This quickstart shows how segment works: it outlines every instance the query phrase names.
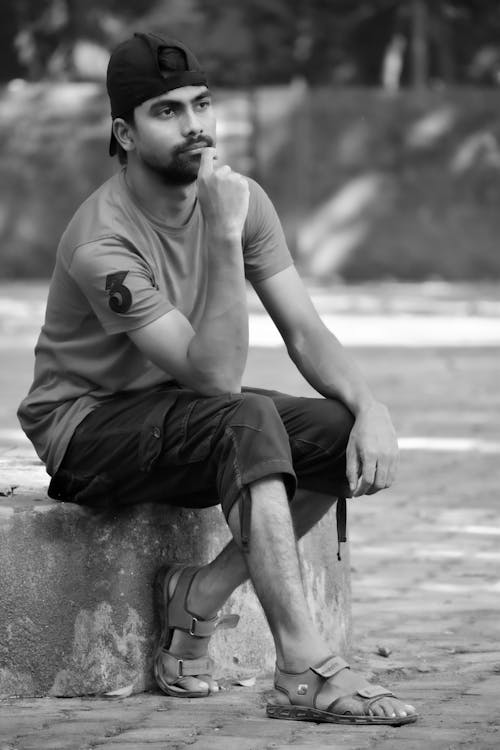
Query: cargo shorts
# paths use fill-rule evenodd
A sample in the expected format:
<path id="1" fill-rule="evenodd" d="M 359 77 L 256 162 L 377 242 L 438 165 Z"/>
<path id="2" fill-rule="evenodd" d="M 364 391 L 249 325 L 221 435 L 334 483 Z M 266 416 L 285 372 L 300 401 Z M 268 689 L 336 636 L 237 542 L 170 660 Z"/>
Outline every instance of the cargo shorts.
<path id="1" fill-rule="evenodd" d="M 341 497 L 349 495 L 345 461 L 347 443 L 354 420 L 350 411 L 340 402 L 334 399 L 291 396 L 277 391 L 257 388 L 243 388 L 241 393 L 207 397 L 171 382 L 158 390 L 117 396 L 103 403 L 87 416 L 76 429 L 60 467 L 50 483 L 49 494 L 52 498 L 84 504 L 101 511 L 144 502 L 156 502 L 179 506 L 200 508 L 220 504 L 227 519 L 235 502 L 240 501 L 243 546 L 249 532 L 250 484 L 273 474 L 282 476 L 290 501 L 298 487 Z"/>

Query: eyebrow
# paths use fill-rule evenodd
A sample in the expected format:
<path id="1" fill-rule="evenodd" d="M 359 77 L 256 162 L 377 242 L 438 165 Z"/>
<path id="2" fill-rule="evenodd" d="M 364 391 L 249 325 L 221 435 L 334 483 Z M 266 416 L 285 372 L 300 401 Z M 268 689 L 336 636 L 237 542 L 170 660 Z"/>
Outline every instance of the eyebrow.
<path id="1" fill-rule="evenodd" d="M 183 107 L 189 104 L 195 103 L 207 98 L 212 98 L 211 90 L 207 89 L 186 102 L 175 99 L 165 98 L 151 104 L 149 111 L 152 115 L 165 106 L 171 106 L 173 109 Z"/>

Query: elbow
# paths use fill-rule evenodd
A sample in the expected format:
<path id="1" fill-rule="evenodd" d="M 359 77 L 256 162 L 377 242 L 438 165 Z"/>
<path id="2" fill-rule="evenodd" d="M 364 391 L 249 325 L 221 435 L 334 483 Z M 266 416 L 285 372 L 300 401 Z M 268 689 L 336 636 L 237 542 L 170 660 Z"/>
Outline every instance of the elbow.
<path id="1" fill-rule="evenodd" d="M 204 396 L 208 397 L 219 396 L 230 394 L 241 393 L 241 378 L 231 373 L 219 372 L 209 372 L 205 371 L 196 374 L 189 386 Z"/>
<path id="2" fill-rule="evenodd" d="M 238 356 L 226 361 L 221 356 L 197 356 L 190 352 L 188 370 L 190 383 L 185 384 L 205 396 L 219 396 L 234 393 L 240 393 L 241 389 L 244 364 Z"/>
<path id="3" fill-rule="evenodd" d="M 212 384 L 204 389 L 204 395 L 210 397 L 217 396 L 221 396 L 241 393 L 241 384 L 236 382 L 232 382 Z"/>
<path id="4" fill-rule="evenodd" d="M 294 331 L 293 334 L 285 336 L 285 342 L 288 354 L 293 362 L 296 363 L 302 359 L 307 348 L 308 341 L 307 336 L 300 331 Z"/>
<path id="5" fill-rule="evenodd" d="M 241 378 L 240 378 L 233 374 L 227 373 L 217 373 L 208 378 L 208 382 L 207 386 L 210 391 L 210 395 L 214 395 L 216 396 L 234 393 L 241 393 Z"/>

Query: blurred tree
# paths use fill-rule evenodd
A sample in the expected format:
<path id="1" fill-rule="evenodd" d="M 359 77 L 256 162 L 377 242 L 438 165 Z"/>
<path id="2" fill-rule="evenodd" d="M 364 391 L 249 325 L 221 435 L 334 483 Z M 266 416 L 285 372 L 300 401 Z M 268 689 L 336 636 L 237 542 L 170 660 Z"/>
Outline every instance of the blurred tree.
<path id="1" fill-rule="evenodd" d="M 144 15 L 157 0 L 2 0 L 2 15 L 10 24 L 11 32 L 10 51 L 18 62 L 16 73 L 21 73 L 30 80 L 73 78 L 81 77 L 75 65 L 74 51 L 79 42 L 88 40 L 110 48 L 126 31 L 127 27 Z M 1 65 L 1 80 L 11 79 L 9 66 Z M 0 62 L 9 54 L 9 48 L 0 48 Z M 2 31 L 6 23 L 2 20 Z"/>
<path id="2" fill-rule="evenodd" d="M 17 33 L 20 27 L 20 5 L 19 0 L 2 0 L 0 26 L 0 81 L 6 81 L 23 76 L 23 67 L 18 57 L 14 42 Z"/>
<path id="3" fill-rule="evenodd" d="M 150 29 L 179 36 L 198 51 L 218 85 L 243 86 L 287 82 L 298 76 L 310 83 L 349 83 L 377 86 L 388 74 L 394 84 L 421 87 L 434 83 L 473 82 L 497 84 L 500 78 L 500 5 L 497 0 L 360 0 L 354 4 L 351 0 L 2 0 L 0 34 L 5 43 L 0 46 L 0 81 L 23 75 L 31 79 L 82 77 L 75 63 L 75 47 L 84 39 L 108 49 L 134 29 Z"/>
<path id="4" fill-rule="evenodd" d="M 497 0 L 365 0 L 354 5 L 346 0 L 332 0 L 342 32 L 340 36 L 342 48 L 341 58 L 352 60 L 352 82 L 374 85 L 380 82 L 387 52 L 398 45 L 401 65 L 400 78 L 402 84 L 421 88 L 437 82 L 445 84 L 476 82 L 480 76 L 482 83 L 497 83 L 500 54 L 500 6 Z"/>

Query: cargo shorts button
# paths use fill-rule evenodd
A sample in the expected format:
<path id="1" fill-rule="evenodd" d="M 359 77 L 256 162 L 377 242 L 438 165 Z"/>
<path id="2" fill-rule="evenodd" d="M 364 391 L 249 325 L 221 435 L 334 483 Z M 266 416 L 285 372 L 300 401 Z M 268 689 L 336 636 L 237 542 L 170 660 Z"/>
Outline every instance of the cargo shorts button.
<path id="1" fill-rule="evenodd" d="M 152 430 L 152 434 L 154 438 L 160 438 L 161 436 L 161 431 L 159 427 L 154 427 Z"/>

